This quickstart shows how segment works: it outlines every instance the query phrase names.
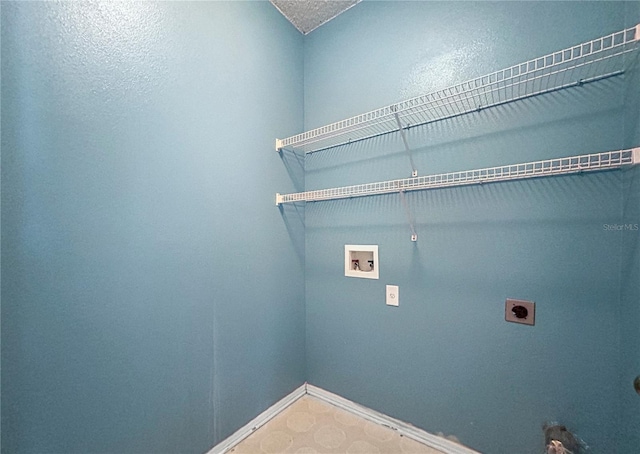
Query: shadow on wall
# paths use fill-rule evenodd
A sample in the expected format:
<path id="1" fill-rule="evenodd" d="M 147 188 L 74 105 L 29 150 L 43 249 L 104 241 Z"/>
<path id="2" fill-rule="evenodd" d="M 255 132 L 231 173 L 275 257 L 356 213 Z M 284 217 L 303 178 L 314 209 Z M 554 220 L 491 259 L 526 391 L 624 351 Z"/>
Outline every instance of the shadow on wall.
<path id="1" fill-rule="evenodd" d="M 303 201 L 300 203 L 282 204 L 278 207 L 299 260 L 301 267 L 304 267 L 305 245 L 305 205 Z M 303 192 L 305 189 L 305 158 L 304 154 L 284 149 L 278 152 L 296 192 Z"/>
<path id="2" fill-rule="evenodd" d="M 299 203 L 291 203 L 279 205 L 279 209 L 298 258 L 300 267 L 304 267 L 305 259 L 305 205 L 303 201 Z"/>
<path id="3" fill-rule="evenodd" d="M 284 149 L 279 152 L 282 161 L 297 192 L 301 192 L 305 190 L 305 155 Z"/>

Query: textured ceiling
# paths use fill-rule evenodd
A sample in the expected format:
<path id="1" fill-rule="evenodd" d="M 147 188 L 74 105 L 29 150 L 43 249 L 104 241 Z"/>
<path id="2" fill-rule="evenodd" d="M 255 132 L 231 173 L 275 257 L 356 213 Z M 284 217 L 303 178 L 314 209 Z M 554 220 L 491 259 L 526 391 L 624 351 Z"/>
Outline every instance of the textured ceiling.
<path id="1" fill-rule="evenodd" d="M 328 1 L 320 0 L 270 0 L 273 5 L 303 34 L 308 34 L 316 28 L 334 18 L 362 0 L 332 0 Z"/>

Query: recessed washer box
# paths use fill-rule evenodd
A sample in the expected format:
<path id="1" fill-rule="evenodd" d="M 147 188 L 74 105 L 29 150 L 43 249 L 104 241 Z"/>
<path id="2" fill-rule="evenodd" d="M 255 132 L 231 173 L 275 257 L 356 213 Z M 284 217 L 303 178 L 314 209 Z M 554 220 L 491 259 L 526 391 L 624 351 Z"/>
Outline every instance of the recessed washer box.
<path id="1" fill-rule="evenodd" d="M 350 277 L 373 279 L 379 279 L 378 245 L 345 245 L 345 258 L 344 262 L 345 268 L 345 276 Z"/>

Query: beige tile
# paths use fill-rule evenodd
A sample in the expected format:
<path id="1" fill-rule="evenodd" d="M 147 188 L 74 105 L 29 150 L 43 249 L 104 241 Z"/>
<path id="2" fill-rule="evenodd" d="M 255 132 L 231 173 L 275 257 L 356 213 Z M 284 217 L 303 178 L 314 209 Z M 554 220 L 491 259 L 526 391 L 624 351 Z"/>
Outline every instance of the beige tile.
<path id="1" fill-rule="evenodd" d="M 391 428 L 375 424 L 349 412 L 307 395 L 298 400 L 230 451 L 235 454 L 393 454 L 444 454 L 437 450 L 401 435 Z"/>
<path id="2" fill-rule="evenodd" d="M 287 416 L 287 427 L 297 433 L 307 432 L 312 429 L 316 422 L 316 416 L 308 412 L 296 411 Z"/>

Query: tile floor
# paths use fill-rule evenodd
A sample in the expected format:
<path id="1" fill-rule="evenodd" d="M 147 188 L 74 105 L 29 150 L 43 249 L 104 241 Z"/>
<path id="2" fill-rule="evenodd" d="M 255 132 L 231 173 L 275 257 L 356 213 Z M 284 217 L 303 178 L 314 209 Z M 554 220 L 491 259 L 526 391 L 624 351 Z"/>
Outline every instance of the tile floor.
<path id="1" fill-rule="evenodd" d="M 442 452 L 400 435 L 390 428 L 373 423 L 313 397 L 305 395 L 247 438 L 229 452 L 235 454 L 275 454 L 284 453 L 307 454 L 323 453 L 344 454 L 403 454 L 407 453 L 424 454 L 443 454 Z"/>

